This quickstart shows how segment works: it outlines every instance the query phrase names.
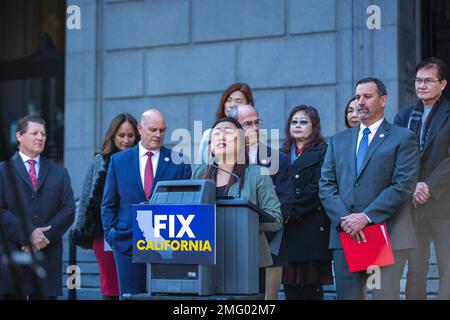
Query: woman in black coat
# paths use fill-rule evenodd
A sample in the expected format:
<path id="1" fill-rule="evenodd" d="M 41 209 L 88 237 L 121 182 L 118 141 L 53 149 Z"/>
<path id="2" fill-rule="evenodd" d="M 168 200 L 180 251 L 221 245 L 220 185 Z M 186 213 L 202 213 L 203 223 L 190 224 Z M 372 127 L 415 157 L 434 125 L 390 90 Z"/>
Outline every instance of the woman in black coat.
<path id="1" fill-rule="evenodd" d="M 329 220 L 323 208 L 318 195 L 318 183 L 321 173 L 321 169 L 327 148 L 326 144 L 320 133 L 320 119 L 317 111 L 314 107 L 302 105 L 294 108 L 289 116 L 286 128 L 286 139 L 284 145 L 284 151 L 290 154 L 292 169 L 291 179 L 295 198 L 290 215 L 285 226 L 285 237 L 287 245 L 289 266 L 283 268 L 283 280 L 286 299 L 313 300 L 323 300 L 323 292 L 322 285 L 333 284 L 331 260 L 331 254 L 328 248 L 329 240 Z"/>

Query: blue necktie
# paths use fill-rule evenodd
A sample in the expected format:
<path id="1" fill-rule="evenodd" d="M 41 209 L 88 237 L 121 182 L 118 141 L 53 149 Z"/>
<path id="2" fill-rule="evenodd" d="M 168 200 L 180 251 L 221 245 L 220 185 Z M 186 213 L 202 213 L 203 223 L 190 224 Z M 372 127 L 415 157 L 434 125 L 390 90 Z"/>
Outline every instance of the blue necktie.
<path id="1" fill-rule="evenodd" d="M 360 142 L 356 158 L 356 164 L 357 174 L 358 176 L 362 167 L 363 163 L 368 147 L 368 137 L 371 132 L 369 128 L 365 128 L 363 131 L 363 136 Z"/>

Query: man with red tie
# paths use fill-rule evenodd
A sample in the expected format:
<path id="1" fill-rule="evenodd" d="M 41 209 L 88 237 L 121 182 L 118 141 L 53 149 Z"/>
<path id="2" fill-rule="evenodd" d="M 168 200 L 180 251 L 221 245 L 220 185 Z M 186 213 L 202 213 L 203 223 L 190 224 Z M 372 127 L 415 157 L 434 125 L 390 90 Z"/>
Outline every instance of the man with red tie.
<path id="1" fill-rule="evenodd" d="M 42 294 L 48 298 L 55 298 L 62 294 L 62 236 L 73 222 L 75 206 L 69 175 L 66 169 L 48 160 L 44 159 L 41 155 L 45 147 L 46 138 L 45 121 L 37 116 L 26 116 L 18 121 L 16 133 L 19 151 L 8 161 L 0 163 L 0 223 L 4 234 L 2 238 L 5 243 L 0 243 L 0 256 L 9 250 L 14 251 L 21 250 L 27 252 L 31 250 L 35 252 L 41 251 L 43 259 L 39 263 L 44 269 L 46 273 L 42 282 Z M 31 275 L 26 274 L 14 277 L 8 273 L 6 266 L 2 266 L 0 270 L 0 295 L 4 297 L 13 297 L 16 293 L 14 288 L 19 282 L 23 295 L 29 298 L 37 297 L 37 288 L 32 286 Z"/>
<path id="2" fill-rule="evenodd" d="M 142 293 L 146 292 L 146 269 L 145 264 L 132 263 L 132 204 L 137 204 L 149 200 L 157 182 L 164 180 L 178 180 L 191 178 L 191 168 L 189 162 L 182 155 L 176 154 L 177 160 L 184 159 L 181 163 L 175 163 L 172 159 L 172 150 L 163 146 L 164 136 L 167 128 L 164 116 L 159 110 L 151 109 L 143 113 L 138 127 L 141 137 L 139 144 L 132 148 L 112 155 L 106 180 L 102 205 L 102 221 L 104 229 L 105 238 L 112 248 L 114 255 L 118 272 L 120 295 Z"/>

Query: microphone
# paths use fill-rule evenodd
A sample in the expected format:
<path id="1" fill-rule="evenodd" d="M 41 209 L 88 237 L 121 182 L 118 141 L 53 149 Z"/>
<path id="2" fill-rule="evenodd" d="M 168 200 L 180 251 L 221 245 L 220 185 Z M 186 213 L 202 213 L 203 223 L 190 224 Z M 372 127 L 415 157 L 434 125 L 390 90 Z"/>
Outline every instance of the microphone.
<path id="1" fill-rule="evenodd" d="M 241 189 L 240 182 L 241 182 L 239 177 L 234 173 L 221 168 L 213 161 L 212 163 L 211 161 L 211 166 L 217 169 L 229 174 L 237 179 L 237 185 L 238 183 L 237 189 L 238 187 L 238 192 L 237 198 L 240 198 L 241 196 Z"/>

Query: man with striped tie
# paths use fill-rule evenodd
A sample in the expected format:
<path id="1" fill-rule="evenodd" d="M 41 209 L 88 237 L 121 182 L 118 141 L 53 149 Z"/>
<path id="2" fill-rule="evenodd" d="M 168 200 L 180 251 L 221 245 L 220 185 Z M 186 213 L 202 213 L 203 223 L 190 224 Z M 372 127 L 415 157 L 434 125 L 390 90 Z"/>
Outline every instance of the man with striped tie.
<path id="1" fill-rule="evenodd" d="M 411 131 L 392 125 L 384 119 L 384 111 L 387 101 L 387 93 L 385 85 L 377 78 L 365 78 L 356 83 L 355 97 L 359 107 L 358 115 L 361 121 L 360 126 L 343 131 L 331 138 L 321 173 L 319 196 L 331 221 L 330 236 L 330 247 L 333 251 L 335 278 L 338 299 L 364 299 L 366 283 L 370 273 L 365 271 L 350 273 L 337 231 L 344 231 L 357 242 L 365 242 L 364 228 L 369 224 L 386 222 L 394 254 L 395 264 L 380 268 L 380 281 L 372 293 L 374 299 L 399 299 L 401 272 L 409 250 L 417 246 L 411 214 L 411 201 L 418 175 L 419 159 L 419 151 L 417 139 Z"/>
<path id="2" fill-rule="evenodd" d="M 46 271 L 39 289 L 33 282 L 34 274 L 16 272 L 12 275 L 6 265 L 0 266 L 0 296 L 8 298 L 41 298 L 40 293 L 45 298 L 54 299 L 62 294 L 62 236 L 73 222 L 74 218 L 75 204 L 69 176 L 66 169 L 40 156 L 45 148 L 46 133 L 44 120 L 36 116 L 26 116 L 17 122 L 16 138 L 19 144 L 18 151 L 11 159 L 0 164 L 0 222 L 3 232 L 3 242 L 0 246 L 0 256 L 10 251 L 39 252 L 42 256 L 42 260 L 37 262 Z M 16 296 L 19 286 L 22 292 L 20 296 Z"/>

